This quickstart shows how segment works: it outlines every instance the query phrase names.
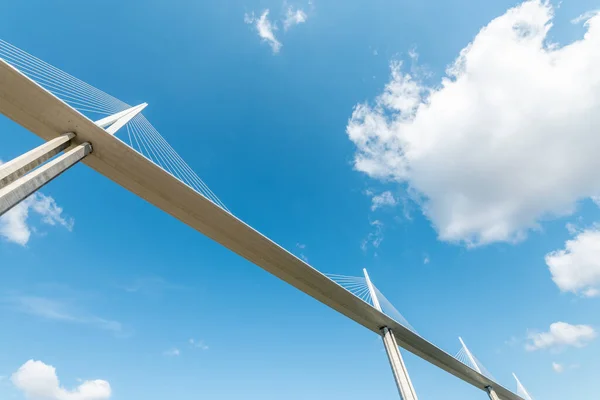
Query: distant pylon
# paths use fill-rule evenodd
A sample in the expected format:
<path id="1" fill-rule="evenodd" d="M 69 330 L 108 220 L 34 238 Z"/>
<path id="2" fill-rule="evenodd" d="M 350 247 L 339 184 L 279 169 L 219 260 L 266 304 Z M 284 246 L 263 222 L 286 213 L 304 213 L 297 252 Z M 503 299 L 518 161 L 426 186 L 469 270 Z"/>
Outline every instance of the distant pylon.
<path id="1" fill-rule="evenodd" d="M 483 375 L 485 375 L 476 359 L 468 348 L 465 343 L 460 336 L 459 339 L 468 359 L 469 359 L 471 365 L 474 370 Z M 500 400 L 499 396 L 496 393 L 492 386 L 486 386 L 486 390 L 490 399 L 491 400 Z"/>
<path id="2" fill-rule="evenodd" d="M 532 396 L 531 396 L 522 384 L 518 378 L 515 373 L 513 373 L 513 377 L 514 377 L 517 383 L 517 394 L 521 396 L 526 400 L 533 400 Z"/>

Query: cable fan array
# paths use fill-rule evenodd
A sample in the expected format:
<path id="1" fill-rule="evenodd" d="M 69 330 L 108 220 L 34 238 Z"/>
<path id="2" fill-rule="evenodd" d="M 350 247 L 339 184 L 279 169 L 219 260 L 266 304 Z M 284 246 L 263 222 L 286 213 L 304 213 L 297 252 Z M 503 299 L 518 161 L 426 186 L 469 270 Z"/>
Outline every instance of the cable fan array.
<path id="1" fill-rule="evenodd" d="M 459 351 L 454 357 L 472 369 L 480 373 L 493 381 L 497 381 L 493 376 L 477 358 L 463 345 L 461 345 L 461 349 Z"/>
<path id="2" fill-rule="evenodd" d="M 74 77 L 38 58 L 20 49 L 5 41 L 0 39 L 0 57 L 15 68 L 63 101 L 87 116 L 110 115 L 127 109 L 131 106 L 114 97 L 109 95 L 79 79 Z"/>
<path id="3" fill-rule="evenodd" d="M 0 39 L 0 58 L 34 81 L 61 100 L 87 117 L 94 121 L 106 116 L 115 114 L 130 109 L 130 105 L 100 90 L 5 41 Z M 143 115 L 138 114 L 119 130 L 115 136 L 143 156 L 224 210 L 230 212 L 225 205 L 169 144 L 153 125 Z"/>
<path id="4" fill-rule="evenodd" d="M 230 212 L 225 205 L 169 144 L 150 122 L 142 114 L 138 114 L 126 124 L 127 140 L 122 140 L 132 148 L 163 169 L 226 211 Z"/>
<path id="5" fill-rule="evenodd" d="M 365 278 L 363 277 L 357 277 L 334 274 L 324 274 L 330 279 L 359 298 L 372 306 L 374 306 L 373 300 Z M 372 284 L 383 313 L 414 333 L 419 334 L 412 326 L 376 286 Z"/>

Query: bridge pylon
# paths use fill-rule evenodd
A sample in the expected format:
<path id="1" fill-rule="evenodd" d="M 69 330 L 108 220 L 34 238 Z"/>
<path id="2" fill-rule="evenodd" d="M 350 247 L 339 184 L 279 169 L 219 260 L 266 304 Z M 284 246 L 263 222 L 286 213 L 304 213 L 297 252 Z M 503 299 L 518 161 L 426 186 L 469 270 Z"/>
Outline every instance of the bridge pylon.
<path id="1" fill-rule="evenodd" d="M 401 400 L 418 400 L 415 390 L 413 386 L 392 330 L 387 327 L 384 327 L 380 330 L 383 342 L 399 393 Z M 383 312 L 377 296 L 376 292 L 366 269 L 363 269 L 364 274 L 373 304 L 373 305 L 378 311 Z"/>
<path id="2" fill-rule="evenodd" d="M 461 336 L 459 340 L 466 354 L 466 355 L 470 362 L 472 368 L 477 372 L 483 375 L 485 375 L 481 368 L 480 368 L 479 364 L 471 352 L 466 345 Z M 488 386 L 485 388 L 490 400 L 501 400 L 492 386 Z"/>

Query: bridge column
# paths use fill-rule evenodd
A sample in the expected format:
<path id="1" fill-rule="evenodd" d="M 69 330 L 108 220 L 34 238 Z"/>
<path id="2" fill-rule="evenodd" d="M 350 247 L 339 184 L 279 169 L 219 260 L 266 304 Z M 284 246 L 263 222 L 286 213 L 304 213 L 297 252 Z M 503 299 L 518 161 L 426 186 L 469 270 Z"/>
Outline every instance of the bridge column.
<path id="1" fill-rule="evenodd" d="M 381 333 L 388 358 L 394 376 L 401 400 L 418 400 L 417 396 L 409 376 L 394 335 L 391 329 L 385 327 L 381 329 Z M 366 281 L 374 306 L 377 310 L 382 311 L 379 301 L 366 269 L 363 270 Z"/>
<path id="2" fill-rule="evenodd" d="M 1 188 L 12 182 L 65 149 L 69 147 L 71 139 L 76 136 L 72 133 L 68 133 L 49 141 L 34 149 L 0 166 L 0 188 Z"/>
<path id="3" fill-rule="evenodd" d="M 75 147 L 64 154 L 39 167 L 31 172 L 26 173 L 70 145 L 73 134 L 67 134 L 51 141 L 7 163 L 0 166 L 0 217 L 22 201 L 91 153 L 93 147 L 88 143 L 84 143 Z"/>
<path id="4" fill-rule="evenodd" d="M 485 387 L 490 399 L 491 400 L 500 400 L 500 398 L 499 397 L 491 386 Z"/>
<path id="5" fill-rule="evenodd" d="M 385 326 L 381 331 L 385 348 L 392 371 L 402 400 L 417 400 L 416 394 L 397 344 L 397 343 L 392 331 Z"/>

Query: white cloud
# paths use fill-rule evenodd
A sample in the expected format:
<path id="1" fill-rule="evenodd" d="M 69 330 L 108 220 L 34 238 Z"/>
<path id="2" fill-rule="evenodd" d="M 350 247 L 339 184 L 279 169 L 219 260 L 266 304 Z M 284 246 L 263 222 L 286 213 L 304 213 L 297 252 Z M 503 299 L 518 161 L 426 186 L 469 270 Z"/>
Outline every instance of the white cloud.
<path id="1" fill-rule="evenodd" d="M 373 196 L 371 200 L 372 200 L 371 210 L 374 211 L 379 208 L 386 206 L 392 206 L 392 207 L 397 205 L 397 200 L 390 191 L 386 191 L 378 195 Z"/>
<path id="2" fill-rule="evenodd" d="M 573 325 L 563 322 L 556 322 L 551 324 L 548 332 L 529 332 L 527 336 L 528 341 L 525 345 L 525 350 L 532 351 L 543 349 L 561 350 L 568 346 L 580 348 L 585 346 L 590 342 L 596 338 L 597 334 L 595 330 L 590 326 L 586 325 Z"/>
<path id="3" fill-rule="evenodd" d="M 19 370 L 12 375 L 11 380 L 16 387 L 21 390 L 27 399 L 36 400 L 104 400 L 111 398 L 111 388 L 109 382 L 102 380 L 89 380 L 84 382 L 72 391 L 61 387 L 55 368 L 40 361 L 29 360 L 19 368 Z"/>
<path id="4" fill-rule="evenodd" d="M 204 350 L 204 351 L 209 349 L 209 346 L 204 343 L 204 342 L 200 340 L 196 340 L 192 338 L 189 340 L 190 345 L 197 349 Z"/>
<path id="5" fill-rule="evenodd" d="M 27 314 L 50 320 L 61 321 L 92 326 L 104 330 L 111 332 L 117 335 L 126 335 L 123 326 L 120 322 L 99 317 L 77 309 L 68 303 L 43 297 L 33 296 L 18 296 L 13 296 L 8 298 L 8 303 L 12 304 L 16 310 Z"/>
<path id="6" fill-rule="evenodd" d="M 430 263 L 430 259 L 429 256 L 425 255 L 427 256 L 424 257 L 423 264 L 425 264 L 425 265 Z"/>
<path id="7" fill-rule="evenodd" d="M 0 236 L 11 242 L 24 246 L 27 244 L 31 236 L 33 228 L 28 224 L 29 212 L 32 211 L 41 217 L 41 221 L 45 224 L 54 226 L 60 225 L 71 231 L 74 224 L 74 219 L 63 217 L 63 209 L 57 205 L 53 198 L 38 192 L 29 197 L 0 217 Z"/>
<path id="8" fill-rule="evenodd" d="M 175 348 L 168 350 L 163 353 L 163 355 L 167 356 L 172 357 L 180 356 L 181 353 L 179 349 L 178 348 Z"/>
<path id="9" fill-rule="evenodd" d="M 561 364 L 554 362 L 553 361 L 552 366 L 553 370 L 557 373 L 562 373 L 564 370 L 564 366 Z"/>
<path id="10" fill-rule="evenodd" d="M 409 74 L 403 74 L 401 63 L 392 63 L 392 78 L 373 106 L 364 103 L 356 106 L 347 127 L 347 134 L 357 147 L 354 163 L 356 169 L 374 178 L 406 185 L 420 196 L 418 202 L 438 232 L 440 240 L 477 245 L 501 241 L 511 242 L 522 240 L 530 229 L 537 229 L 542 218 L 572 214 L 578 200 L 600 194 L 600 181 L 597 177 L 600 161 L 596 151 L 600 146 L 600 53 L 600 14 L 588 20 L 586 34 L 582 39 L 561 47 L 547 41 L 554 10 L 546 1 L 532 0 L 523 3 L 490 22 L 458 56 L 440 85 L 428 86 Z"/>
<path id="11" fill-rule="evenodd" d="M 257 31 L 260 38 L 271 46 L 273 53 L 278 53 L 282 46 L 281 42 L 276 38 L 275 33 L 277 26 L 271 22 L 268 18 L 269 13 L 269 9 L 265 9 L 259 18 L 255 17 L 254 13 L 250 14 L 245 14 L 244 18 L 244 22 L 248 24 L 253 24 Z"/>
<path id="12" fill-rule="evenodd" d="M 384 224 L 379 220 L 370 221 L 370 225 L 373 227 L 373 231 L 368 234 L 367 238 L 363 240 L 361 244 L 361 248 L 364 252 L 368 249 L 369 245 L 376 249 L 379 247 L 384 238 L 383 232 L 383 228 Z"/>
<path id="13" fill-rule="evenodd" d="M 564 249 L 555 251 L 546 255 L 545 260 L 552 275 L 552 278 L 561 291 L 577 293 L 587 297 L 592 297 L 600 295 L 600 230 L 594 229 L 581 231 L 574 239 L 566 241 Z"/>
<path id="14" fill-rule="evenodd" d="M 285 17 L 283 21 L 285 31 L 296 25 L 306 22 L 308 18 L 307 14 L 301 9 L 294 10 L 291 5 L 287 10 Z"/>

